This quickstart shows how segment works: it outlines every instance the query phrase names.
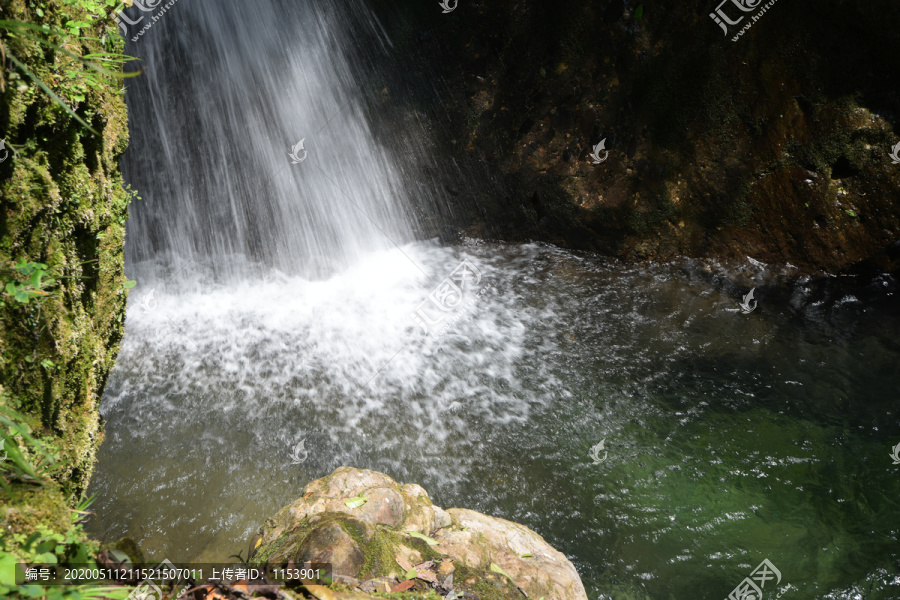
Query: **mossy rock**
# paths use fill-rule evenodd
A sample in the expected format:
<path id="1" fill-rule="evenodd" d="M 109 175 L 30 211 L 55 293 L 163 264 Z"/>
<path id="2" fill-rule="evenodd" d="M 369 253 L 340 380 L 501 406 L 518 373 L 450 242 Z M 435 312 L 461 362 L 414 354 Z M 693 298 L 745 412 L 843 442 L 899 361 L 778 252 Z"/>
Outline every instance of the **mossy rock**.
<path id="1" fill-rule="evenodd" d="M 23 36 L 11 36 L 2 28 L 0 34 L 7 53 L 15 57 L 89 123 L 95 134 L 71 117 L 21 70 L 10 67 L 0 98 L 0 134 L 10 154 L 0 167 L 0 401 L 35 419 L 35 433 L 59 453 L 54 477 L 67 499 L 77 500 L 87 486 L 103 434 L 98 405 L 123 335 L 126 298 L 124 267 L 124 239 L 130 193 L 124 189 L 119 163 L 128 141 L 126 105 L 120 91 L 121 79 L 100 76 L 73 56 L 122 51 L 124 46 L 113 20 L 100 20 L 69 39 L 47 33 L 48 42 L 66 46 L 62 52 Z M 42 9 L 22 0 L 4 2 L 4 19 L 63 30 L 67 21 L 93 22 L 83 7 L 56 0 L 41 3 Z M 46 264 L 54 282 L 46 291 L 49 295 L 21 304 L 3 290 L 8 282 L 24 280 L 12 267 L 19 259 Z"/>
<path id="2" fill-rule="evenodd" d="M 261 530 L 252 561 L 256 565 L 315 562 L 332 564 L 337 579 L 364 591 L 376 590 L 388 580 L 390 589 L 407 577 L 412 566 L 418 593 L 439 589 L 446 594 L 449 588 L 470 593 L 481 600 L 520 600 L 524 591 L 529 597 L 559 600 L 585 600 L 586 594 L 578 573 L 568 559 L 527 527 L 465 509 L 444 510 L 433 504 L 424 489 L 414 484 L 400 484 L 383 474 L 372 471 L 341 467 L 329 476 L 314 481 L 306 487 L 304 495 L 269 519 Z"/>

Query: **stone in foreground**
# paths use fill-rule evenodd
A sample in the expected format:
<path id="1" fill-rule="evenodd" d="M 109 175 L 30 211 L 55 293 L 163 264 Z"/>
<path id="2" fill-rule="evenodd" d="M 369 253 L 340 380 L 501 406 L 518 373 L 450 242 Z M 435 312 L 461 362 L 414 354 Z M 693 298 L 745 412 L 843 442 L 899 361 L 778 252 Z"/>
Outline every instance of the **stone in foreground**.
<path id="1" fill-rule="evenodd" d="M 432 504 L 426 490 L 415 484 L 400 484 L 384 474 L 342 466 L 328 476 L 312 482 L 305 488 L 303 497 L 282 509 L 262 527 L 253 560 L 255 564 L 331 562 L 337 581 L 362 593 L 414 588 L 419 591 L 433 591 L 440 595 L 485 600 L 520 600 L 525 597 L 535 600 L 586 600 L 587 596 L 579 576 L 571 562 L 536 533 L 522 525 L 466 509 L 442 509 Z"/>

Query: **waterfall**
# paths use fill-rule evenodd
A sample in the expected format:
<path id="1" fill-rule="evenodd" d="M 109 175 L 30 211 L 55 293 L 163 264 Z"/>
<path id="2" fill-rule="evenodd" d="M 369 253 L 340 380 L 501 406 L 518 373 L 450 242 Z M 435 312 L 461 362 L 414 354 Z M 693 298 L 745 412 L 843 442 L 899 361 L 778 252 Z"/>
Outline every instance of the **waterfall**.
<path id="1" fill-rule="evenodd" d="M 361 54 L 371 57 L 391 44 L 373 15 L 357 3 L 351 9 L 320 1 L 298 3 L 276 0 L 178 1 L 157 18 L 150 0 L 128 9 L 129 22 L 143 19 L 130 27 L 126 52 L 141 58 L 142 75 L 126 81 L 132 139 L 122 164 L 126 180 L 142 197 L 130 207 L 127 254 L 132 276 L 144 280 L 167 276 L 179 264 L 197 263 L 223 281 L 242 280 L 263 268 L 311 278 L 325 277 L 358 261 L 363 255 L 413 241 L 418 227 L 405 181 L 414 178 L 399 167 L 393 153 L 376 140 L 366 114 L 382 100 L 380 90 L 361 80 Z M 394 138 L 405 153 L 422 157 L 423 131 L 394 131 Z"/>

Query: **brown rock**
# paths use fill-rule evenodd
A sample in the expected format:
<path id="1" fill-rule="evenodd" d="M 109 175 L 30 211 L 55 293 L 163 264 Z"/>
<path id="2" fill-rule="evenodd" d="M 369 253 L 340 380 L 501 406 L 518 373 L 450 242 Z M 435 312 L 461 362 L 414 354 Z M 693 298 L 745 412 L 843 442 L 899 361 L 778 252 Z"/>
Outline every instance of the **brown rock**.
<path id="1" fill-rule="evenodd" d="M 467 594 L 479 582 L 497 582 L 499 600 L 521 600 L 520 587 L 529 597 L 553 600 L 588 600 L 583 585 L 572 563 L 536 533 L 521 525 L 464 509 L 443 509 L 433 506 L 425 490 L 415 484 L 399 484 L 383 474 L 342 467 L 329 476 L 308 484 L 303 497 L 280 511 L 262 528 L 260 547 L 255 559 L 261 562 L 330 562 L 338 576 L 369 580 L 359 585 L 367 591 L 406 590 L 417 584 L 412 580 L 397 584 L 397 580 L 414 568 L 421 589 L 445 585 L 461 567 L 466 567 L 466 582 L 459 584 Z M 407 535 L 408 531 L 416 531 L 435 539 L 439 544 L 426 548 L 423 542 Z M 369 499 L 365 505 L 350 509 L 344 500 L 363 494 Z M 509 574 L 513 584 L 490 570 L 492 562 Z M 442 561 L 434 557 L 434 552 L 447 556 Z"/>
<path id="2" fill-rule="evenodd" d="M 447 577 L 455 572 L 455 567 L 452 562 L 448 560 L 444 560 L 439 564 L 437 572 L 440 580 L 444 581 Z"/>
<path id="3" fill-rule="evenodd" d="M 392 527 L 400 525 L 404 519 L 404 498 L 399 491 L 386 487 L 370 490 L 366 492 L 369 499 L 367 503 L 359 508 L 359 516 L 368 518 L 374 522 Z"/>
<path id="4" fill-rule="evenodd" d="M 274 557 L 269 561 L 279 563 L 279 558 L 286 559 L 292 558 L 296 563 L 307 562 L 332 563 L 334 575 L 348 577 L 357 577 L 365 560 L 365 553 L 358 542 L 346 531 L 351 528 L 354 533 L 367 541 L 371 540 L 374 535 L 373 526 L 364 520 L 341 516 L 340 518 L 324 519 L 320 517 L 317 521 L 323 521 L 307 535 L 294 556 Z"/>
<path id="5" fill-rule="evenodd" d="M 541 536 L 526 527 L 500 518 L 490 517 L 468 509 L 449 509 L 448 512 L 454 520 L 453 528 L 439 531 L 433 537 L 440 542 L 434 548 L 471 567 L 488 569 L 493 561 L 512 577 L 514 583 L 526 591 L 530 597 L 538 598 L 542 596 L 556 600 L 583 600 L 587 598 L 585 590 L 578 574 L 571 562 L 561 553 L 548 544 Z M 534 557 L 523 559 L 521 554 L 530 554 Z M 456 528 L 467 528 L 463 532 Z"/>
<path id="6" fill-rule="evenodd" d="M 386 577 L 371 579 L 364 582 L 359 586 L 361 590 L 367 593 L 386 593 L 390 592 L 391 588 L 398 583 L 397 579 Z"/>
<path id="7" fill-rule="evenodd" d="M 305 488 L 303 497 L 284 508 L 266 522 L 262 532 L 261 546 L 268 545 L 308 517 L 322 513 L 344 513 L 379 524 L 405 531 L 414 531 L 429 535 L 440 526 L 445 526 L 450 523 L 445 512 L 434 508 L 425 490 L 416 484 L 401 485 L 386 475 L 369 470 L 340 467 L 329 476 L 313 481 Z M 369 498 L 365 505 L 357 508 L 350 508 L 344 503 L 347 499 L 364 494 Z"/>

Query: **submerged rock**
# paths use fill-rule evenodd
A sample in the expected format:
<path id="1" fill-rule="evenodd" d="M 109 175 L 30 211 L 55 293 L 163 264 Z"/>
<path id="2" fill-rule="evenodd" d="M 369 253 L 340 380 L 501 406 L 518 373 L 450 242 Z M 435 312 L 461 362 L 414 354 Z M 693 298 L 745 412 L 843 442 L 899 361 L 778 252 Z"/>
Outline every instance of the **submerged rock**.
<path id="1" fill-rule="evenodd" d="M 466 509 L 443 509 L 433 505 L 426 491 L 416 484 L 400 484 L 384 474 L 342 466 L 329 476 L 309 483 L 301 498 L 282 509 L 262 526 L 252 561 L 257 564 L 332 562 L 336 581 L 364 593 L 395 591 L 433 591 L 445 597 L 552 600 L 583 600 L 587 597 L 579 575 L 570 561 L 535 532 L 522 525 Z"/>

